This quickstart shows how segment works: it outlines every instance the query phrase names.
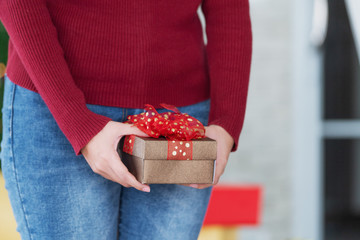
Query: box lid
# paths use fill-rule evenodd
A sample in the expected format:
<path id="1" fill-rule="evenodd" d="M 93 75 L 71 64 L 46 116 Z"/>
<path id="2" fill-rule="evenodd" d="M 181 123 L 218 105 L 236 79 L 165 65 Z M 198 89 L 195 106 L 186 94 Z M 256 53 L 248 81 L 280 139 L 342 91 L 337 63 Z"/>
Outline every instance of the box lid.
<path id="1" fill-rule="evenodd" d="M 216 158 L 217 145 L 215 140 L 209 138 L 195 139 L 191 141 L 178 141 L 168 140 L 163 138 L 140 137 L 133 135 L 129 135 L 122 138 L 118 145 L 118 150 L 123 151 L 127 153 L 143 159 L 150 160 L 215 160 Z"/>

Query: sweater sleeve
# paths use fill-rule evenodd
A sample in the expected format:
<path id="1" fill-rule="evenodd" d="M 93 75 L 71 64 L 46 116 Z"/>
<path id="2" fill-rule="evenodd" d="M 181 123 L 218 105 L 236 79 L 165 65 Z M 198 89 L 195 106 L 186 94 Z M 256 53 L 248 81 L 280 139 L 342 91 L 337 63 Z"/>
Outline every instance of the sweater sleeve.
<path id="1" fill-rule="evenodd" d="M 76 85 L 66 61 L 63 50 L 58 40 L 56 28 L 52 22 L 51 17 L 46 4 L 46 0 L 0 0 L 0 19 L 5 27 L 14 46 L 19 56 L 38 92 L 51 112 L 59 127 L 71 144 L 74 150 L 76 155 L 81 155 L 80 151 L 111 119 L 101 115 L 96 114 L 87 108 L 84 94 Z"/>
<path id="2" fill-rule="evenodd" d="M 235 143 L 231 151 L 236 151 L 245 116 L 251 62 L 252 48 L 252 34 L 248 0 L 203 0 L 201 7 L 205 17 L 206 23 L 206 33 L 208 41 L 206 46 L 206 50 L 210 79 L 210 89 L 211 105 L 208 125 L 218 125 L 224 128 L 233 138 Z"/>

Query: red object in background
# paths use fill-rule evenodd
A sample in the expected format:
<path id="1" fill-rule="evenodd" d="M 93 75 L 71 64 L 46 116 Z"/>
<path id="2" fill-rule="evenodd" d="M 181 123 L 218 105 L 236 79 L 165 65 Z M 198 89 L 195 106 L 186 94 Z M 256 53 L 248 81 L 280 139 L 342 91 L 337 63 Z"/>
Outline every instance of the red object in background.
<path id="1" fill-rule="evenodd" d="M 208 210 L 204 221 L 204 225 L 225 225 L 229 226 L 240 225 L 258 225 L 260 221 L 261 203 L 261 186 L 249 186 L 227 185 L 216 185 L 213 189 L 209 204 Z"/>

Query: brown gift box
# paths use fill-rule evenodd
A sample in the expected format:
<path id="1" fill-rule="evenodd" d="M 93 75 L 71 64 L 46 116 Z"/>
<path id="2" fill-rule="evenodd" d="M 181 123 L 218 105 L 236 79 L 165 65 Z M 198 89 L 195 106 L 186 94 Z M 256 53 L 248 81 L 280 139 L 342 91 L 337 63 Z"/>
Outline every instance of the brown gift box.
<path id="1" fill-rule="evenodd" d="M 214 178 L 216 153 L 216 141 L 209 138 L 195 139 L 191 141 L 169 141 L 164 138 L 156 138 L 132 136 L 127 136 L 122 138 L 117 147 L 117 151 L 126 167 L 136 178 L 139 182 L 149 184 L 190 184 L 213 183 Z"/>

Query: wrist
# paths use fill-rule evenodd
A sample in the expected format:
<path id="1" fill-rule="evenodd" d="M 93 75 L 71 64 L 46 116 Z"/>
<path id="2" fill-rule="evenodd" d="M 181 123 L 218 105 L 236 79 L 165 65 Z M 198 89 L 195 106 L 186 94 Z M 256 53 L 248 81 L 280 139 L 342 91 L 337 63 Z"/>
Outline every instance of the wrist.
<path id="1" fill-rule="evenodd" d="M 222 126 L 214 124 L 212 124 L 207 127 L 209 127 L 214 128 L 218 134 L 219 135 L 224 136 L 226 140 L 226 142 L 228 142 L 232 147 L 235 143 L 234 139 L 230 134 L 230 133 L 225 130 Z"/>

